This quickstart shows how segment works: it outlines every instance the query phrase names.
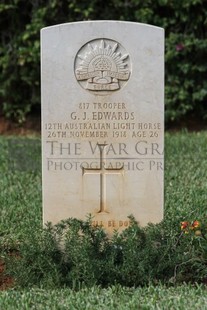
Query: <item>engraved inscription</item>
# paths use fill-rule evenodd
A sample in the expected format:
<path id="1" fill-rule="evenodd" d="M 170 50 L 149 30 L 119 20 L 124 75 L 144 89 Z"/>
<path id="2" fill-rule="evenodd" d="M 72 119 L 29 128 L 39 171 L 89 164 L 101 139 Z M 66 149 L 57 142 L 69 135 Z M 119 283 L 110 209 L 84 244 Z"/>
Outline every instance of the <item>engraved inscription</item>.
<path id="1" fill-rule="evenodd" d="M 131 70 L 129 55 L 126 51 L 118 42 L 108 39 L 96 39 L 85 44 L 78 52 L 76 56 L 75 63 L 75 75 L 77 80 L 82 87 L 87 90 L 104 94 L 106 94 L 109 92 L 120 89 L 128 80 L 130 76 Z"/>
<path id="2" fill-rule="evenodd" d="M 86 168 L 82 167 L 82 171 L 83 175 L 88 174 L 96 174 L 100 175 L 100 209 L 98 213 L 108 213 L 106 206 L 106 175 L 109 174 L 123 174 L 124 171 L 123 166 L 123 165 L 119 168 L 105 168 L 106 165 L 105 160 L 104 151 L 105 153 L 105 146 L 106 148 L 107 144 L 98 144 L 99 149 L 100 153 L 100 168 Z"/>
<path id="3" fill-rule="evenodd" d="M 163 127 L 160 122 L 154 122 L 150 121 L 146 122 L 142 122 L 140 116 L 130 109 L 128 102 L 119 102 L 109 101 L 99 102 L 93 101 L 95 102 L 81 102 L 77 103 L 68 115 L 66 122 L 60 122 L 46 123 L 45 127 L 47 138 L 53 139 L 54 138 L 70 139 L 72 138 L 80 140 L 94 138 L 107 140 L 108 139 L 113 142 L 118 138 L 123 138 L 128 144 L 128 139 L 131 138 L 135 141 L 141 139 L 149 139 L 154 142 L 161 137 Z M 136 100 L 134 104 L 138 104 Z"/>

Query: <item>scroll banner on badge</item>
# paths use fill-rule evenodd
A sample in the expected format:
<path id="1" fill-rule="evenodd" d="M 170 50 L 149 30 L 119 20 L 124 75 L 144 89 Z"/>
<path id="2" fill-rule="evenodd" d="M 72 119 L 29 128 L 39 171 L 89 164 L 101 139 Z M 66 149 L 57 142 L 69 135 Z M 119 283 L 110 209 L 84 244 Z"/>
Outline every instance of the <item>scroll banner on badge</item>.
<path id="1" fill-rule="evenodd" d="M 99 83 L 101 84 L 95 83 L 87 83 L 86 87 L 84 88 L 91 90 L 116 90 L 120 88 L 118 83 L 103 84 Z"/>
<path id="2" fill-rule="evenodd" d="M 103 76 L 103 71 L 95 71 L 86 73 L 82 73 L 77 70 L 76 73 L 76 77 L 78 81 L 85 80 L 95 77 L 99 77 L 102 78 Z M 128 72 L 122 72 L 122 73 L 110 71 L 104 71 L 105 75 L 104 73 L 105 76 L 115 78 L 119 80 L 128 80 L 129 78 L 130 73 Z M 108 73 L 105 73 L 106 72 Z"/>

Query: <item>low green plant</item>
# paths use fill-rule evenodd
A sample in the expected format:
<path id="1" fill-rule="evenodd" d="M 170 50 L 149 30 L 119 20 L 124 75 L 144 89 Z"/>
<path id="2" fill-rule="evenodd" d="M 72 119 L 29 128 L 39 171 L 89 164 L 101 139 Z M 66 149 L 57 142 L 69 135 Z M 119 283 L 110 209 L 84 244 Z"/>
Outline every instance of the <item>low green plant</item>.
<path id="1" fill-rule="evenodd" d="M 7 272 L 16 279 L 16 284 L 25 287 L 37 285 L 44 285 L 44 287 L 59 287 L 66 286 L 75 289 L 85 286 L 90 287 L 97 285 L 104 287 L 116 284 L 132 287 L 142 286 L 151 283 L 155 284 L 161 281 L 167 283 L 173 283 L 185 281 L 203 281 L 204 276 L 207 272 L 207 258 L 199 255 L 200 252 L 194 249 L 194 243 L 190 243 L 180 235 L 179 226 L 174 233 L 174 238 L 167 233 L 167 223 L 164 222 L 157 225 L 149 225 L 142 229 L 131 216 L 130 219 L 130 226 L 120 234 L 116 233 L 110 239 L 101 227 L 94 227 L 90 218 L 85 221 L 74 219 L 70 219 L 62 221 L 53 227 L 50 223 L 42 230 L 36 231 L 30 234 L 26 240 L 20 242 L 18 248 L 18 255 L 9 256 L 7 263 L 8 268 Z M 198 277 L 196 270 L 202 271 Z"/>
<path id="2" fill-rule="evenodd" d="M 206 218 L 201 219 L 203 220 L 195 220 L 191 222 L 189 221 L 185 221 L 181 222 L 181 235 L 184 240 L 185 238 L 186 244 L 185 251 L 185 255 L 190 257 L 190 261 L 189 262 L 192 267 L 188 273 L 189 277 L 191 277 L 194 270 L 195 273 L 194 276 L 195 279 L 203 279 L 204 283 L 207 279 L 206 267 L 207 265 L 207 225 Z"/>

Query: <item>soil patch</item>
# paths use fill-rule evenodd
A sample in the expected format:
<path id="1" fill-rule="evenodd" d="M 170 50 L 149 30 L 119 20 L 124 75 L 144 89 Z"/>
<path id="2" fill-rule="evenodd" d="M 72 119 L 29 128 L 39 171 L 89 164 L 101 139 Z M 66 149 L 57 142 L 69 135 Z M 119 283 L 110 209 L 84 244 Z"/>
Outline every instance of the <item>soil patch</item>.
<path id="1" fill-rule="evenodd" d="M 0 260 L 0 291 L 6 290 L 13 287 L 14 285 L 14 280 L 9 276 L 4 273 L 5 269 L 5 264 L 3 260 Z"/>
<path id="2" fill-rule="evenodd" d="M 41 129 L 41 123 L 40 116 L 29 116 L 26 121 L 22 124 L 18 124 L 18 123 L 8 119 L 2 116 L 0 116 L 0 134 L 3 135 L 40 135 Z"/>
<path id="3" fill-rule="evenodd" d="M 176 122 L 177 121 L 168 124 L 168 125 L 164 126 L 167 131 L 180 131 L 184 129 L 186 129 L 190 132 L 195 132 L 205 130 L 207 130 L 207 120 L 205 120 L 201 118 L 199 118 L 193 115 L 189 115 L 189 116 L 182 119 Z"/>

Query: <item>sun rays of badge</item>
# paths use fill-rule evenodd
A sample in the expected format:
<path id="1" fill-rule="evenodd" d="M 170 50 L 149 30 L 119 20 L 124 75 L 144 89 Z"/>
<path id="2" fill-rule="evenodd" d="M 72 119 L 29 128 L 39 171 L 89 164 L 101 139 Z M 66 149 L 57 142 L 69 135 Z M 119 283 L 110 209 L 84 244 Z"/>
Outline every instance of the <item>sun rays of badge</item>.
<path id="1" fill-rule="evenodd" d="M 131 71 L 131 66 L 129 54 L 126 51 L 118 42 L 108 39 L 96 39 L 85 44 L 78 52 L 75 59 L 75 75 L 77 80 L 82 87 L 87 90 L 100 94 L 107 94 L 113 91 L 121 89 L 126 83 L 129 79 Z"/>

